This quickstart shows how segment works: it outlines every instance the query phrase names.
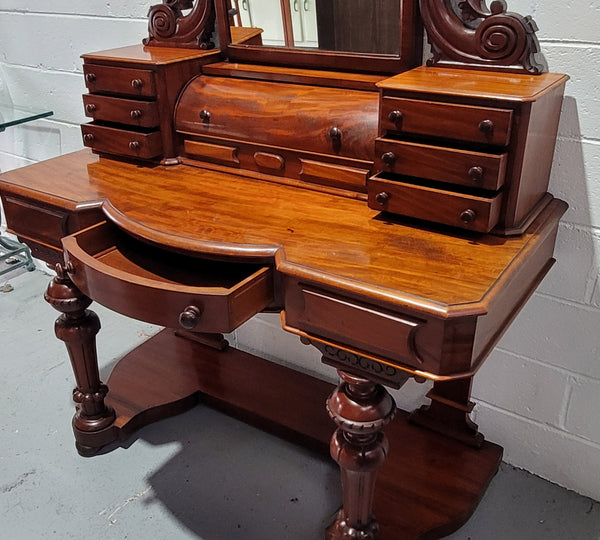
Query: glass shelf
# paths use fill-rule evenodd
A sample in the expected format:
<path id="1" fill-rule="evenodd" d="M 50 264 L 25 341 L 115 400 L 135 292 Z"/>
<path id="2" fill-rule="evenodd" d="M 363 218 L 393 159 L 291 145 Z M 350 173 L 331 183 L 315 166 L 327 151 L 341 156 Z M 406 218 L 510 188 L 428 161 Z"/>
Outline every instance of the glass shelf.
<path id="1" fill-rule="evenodd" d="M 18 107 L 4 105 L 0 104 L 0 133 L 8 127 L 17 125 L 42 118 L 44 118 L 52 115 L 54 111 L 33 111 Z"/>
<path id="2" fill-rule="evenodd" d="M 29 271 L 35 270 L 35 265 L 32 259 L 30 249 L 25 245 L 7 238 L 0 235 L 0 275 L 7 273 L 20 267 L 24 267 Z M 0 104 L 0 134 L 8 127 L 47 117 L 52 115 L 54 111 L 33 111 L 18 107 L 4 105 Z"/>

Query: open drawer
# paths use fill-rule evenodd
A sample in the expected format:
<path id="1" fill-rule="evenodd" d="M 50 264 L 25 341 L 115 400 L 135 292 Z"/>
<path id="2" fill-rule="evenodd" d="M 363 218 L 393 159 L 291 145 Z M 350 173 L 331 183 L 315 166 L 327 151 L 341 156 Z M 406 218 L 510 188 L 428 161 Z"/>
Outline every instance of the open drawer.
<path id="1" fill-rule="evenodd" d="M 201 332 L 230 332 L 270 304 L 273 298 L 273 272 L 271 268 L 256 264 L 218 261 L 176 253 L 137 240 L 109 222 L 103 222 L 62 239 L 71 279 L 84 294 L 111 309 L 130 317 L 167 327 L 178 327 Z"/>

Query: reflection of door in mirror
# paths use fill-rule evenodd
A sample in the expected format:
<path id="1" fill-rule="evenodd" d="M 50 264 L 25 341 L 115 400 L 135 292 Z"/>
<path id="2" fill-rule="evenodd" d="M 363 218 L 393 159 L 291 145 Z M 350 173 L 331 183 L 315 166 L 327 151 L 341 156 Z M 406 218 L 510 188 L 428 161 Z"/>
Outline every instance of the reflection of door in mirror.
<path id="1" fill-rule="evenodd" d="M 238 0 L 239 10 L 239 25 L 247 27 L 257 27 L 263 29 L 262 38 L 263 44 L 269 46 L 280 46 L 287 45 L 298 47 L 318 47 L 317 35 L 316 0 Z M 286 42 L 286 30 L 290 34 Z"/>
<path id="2" fill-rule="evenodd" d="M 242 26 L 247 27 L 255 27 L 263 29 L 262 38 L 263 44 L 269 46 L 278 46 L 285 45 L 283 25 L 282 23 L 283 19 L 279 0 L 239 0 L 239 10 Z"/>
<path id="3" fill-rule="evenodd" d="M 399 34 L 400 4 L 399 0 L 238 0 L 239 15 L 236 19 L 236 24 L 247 27 L 262 28 L 262 44 L 269 46 L 288 46 L 347 52 L 386 54 L 398 55 L 400 38 Z"/>
<path id="4" fill-rule="evenodd" d="M 319 47 L 317 35 L 317 18 L 316 5 L 319 0 L 289 0 L 291 9 L 291 14 L 293 33 L 293 41 L 295 47 L 308 47 L 315 48 Z"/>

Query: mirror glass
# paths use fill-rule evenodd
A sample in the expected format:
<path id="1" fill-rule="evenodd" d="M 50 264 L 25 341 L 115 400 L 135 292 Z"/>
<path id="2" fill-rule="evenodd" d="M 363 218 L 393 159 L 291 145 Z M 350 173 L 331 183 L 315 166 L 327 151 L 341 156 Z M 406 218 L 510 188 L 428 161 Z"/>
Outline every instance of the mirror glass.
<path id="1" fill-rule="evenodd" d="M 331 51 L 393 55 L 399 55 L 400 33 L 400 2 L 396 0 L 231 0 L 230 22 L 233 26 L 258 28 L 262 30 L 259 41 L 263 46 L 309 49 L 317 49 L 323 51 Z"/>

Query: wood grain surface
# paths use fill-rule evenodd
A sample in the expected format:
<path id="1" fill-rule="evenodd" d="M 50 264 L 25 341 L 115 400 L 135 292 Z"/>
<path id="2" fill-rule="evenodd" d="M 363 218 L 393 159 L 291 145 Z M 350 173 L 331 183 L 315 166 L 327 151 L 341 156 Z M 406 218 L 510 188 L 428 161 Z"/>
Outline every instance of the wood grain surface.
<path id="1" fill-rule="evenodd" d="M 103 205 L 109 218 L 136 236 L 180 251 L 218 257 L 233 256 L 258 260 L 275 260 L 278 271 L 309 280 L 317 275 L 322 282 L 335 282 L 338 286 L 374 299 L 385 300 L 399 306 L 415 307 L 443 317 L 455 314 L 483 314 L 499 282 L 518 269 L 527 251 L 534 248 L 567 207 L 560 201 L 552 202 L 524 235 L 508 238 L 426 226 L 371 210 L 361 201 L 187 166 L 149 167 L 98 158 L 84 150 L 2 175 L 0 185 L 3 195 L 19 195 L 75 213 Z"/>

